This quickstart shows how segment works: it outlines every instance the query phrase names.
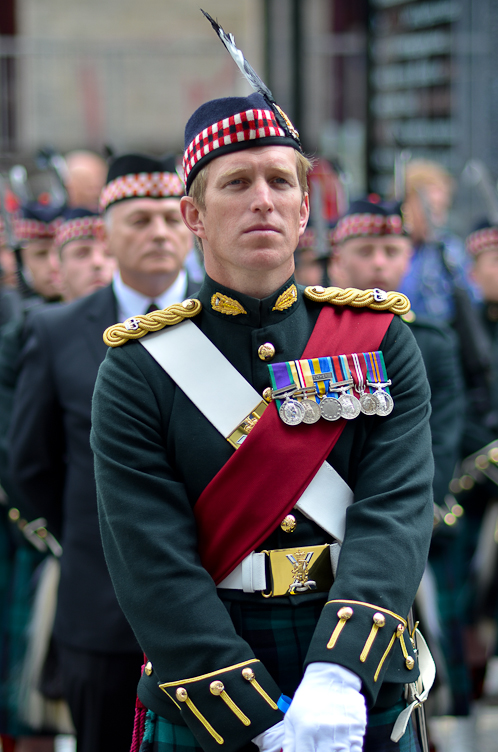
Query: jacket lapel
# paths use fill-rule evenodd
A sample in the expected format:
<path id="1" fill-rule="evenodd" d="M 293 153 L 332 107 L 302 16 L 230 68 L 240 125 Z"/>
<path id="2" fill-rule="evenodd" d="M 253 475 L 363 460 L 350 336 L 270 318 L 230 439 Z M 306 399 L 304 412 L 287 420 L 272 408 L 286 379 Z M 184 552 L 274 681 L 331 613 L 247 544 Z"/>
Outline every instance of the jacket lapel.
<path id="1" fill-rule="evenodd" d="M 113 324 L 117 322 L 117 306 L 115 297 L 113 291 L 112 285 L 109 286 L 97 292 L 88 299 L 90 304 L 85 312 L 85 324 L 84 331 L 89 347 L 99 366 L 104 359 L 108 349 L 103 340 L 103 333 L 105 329 Z"/>

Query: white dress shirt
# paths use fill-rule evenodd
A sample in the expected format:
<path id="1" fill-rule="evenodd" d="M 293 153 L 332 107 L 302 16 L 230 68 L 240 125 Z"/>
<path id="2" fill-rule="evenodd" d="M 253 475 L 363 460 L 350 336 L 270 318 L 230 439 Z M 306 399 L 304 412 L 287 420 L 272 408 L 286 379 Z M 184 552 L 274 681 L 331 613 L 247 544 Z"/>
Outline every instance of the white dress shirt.
<path id="1" fill-rule="evenodd" d="M 118 270 L 114 275 L 112 284 L 117 303 L 118 320 L 122 322 L 131 317 L 141 314 L 145 314 L 152 303 L 155 303 L 160 310 L 174 303 L 182 302 L 186 298 L 187 282 L 187 276 L 185 271 L 181 270 L 178 276 L 172 285 L 160 295 L 154 298 L 146 296 L 130 287 L 124 283 Z"/>

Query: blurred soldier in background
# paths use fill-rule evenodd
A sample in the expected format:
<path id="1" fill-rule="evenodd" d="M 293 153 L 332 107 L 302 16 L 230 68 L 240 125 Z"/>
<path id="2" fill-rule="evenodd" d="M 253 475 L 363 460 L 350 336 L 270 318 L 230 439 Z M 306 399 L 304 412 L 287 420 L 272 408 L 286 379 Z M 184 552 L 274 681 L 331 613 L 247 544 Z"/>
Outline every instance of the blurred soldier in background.
<path id="1" fill-rule="evenodd" d="M 463 427 L 464 395 L 455 334 L 448 327 L 438 326 L 411 311 L 403 318 L 409 325 L 422 353 L 431 389 L 431 428 L 433 453 L 435 462 L 434 493 L 436 526 L 429 556 L 429 561 L 436 577 L 438 589 L 438 614 L 430 613 L 430 605 L 424 595 L 424 588 L 431 587 L 426 575 L 419 600 L 424 626 L 437 662 L 440 682 L 449 681 L 452 698 L 441 710 L 444 714 L 465 715 L 469 713 L 469 680 L 464 662 L 463 635 L 463 615 L 457 599 L 462 587 L 463 577 L 457 578 L 459 566 L 456 560 L 459 552 L 454 535 L 447 523 L 455 524 L 455 518 L 445 501 L 455 466 L 460 456 L 460 446 Z M 345 215 L 338 223 L 334 235 L 335 243 L 329 266 L 329 274 L 334 284 L 346 288 L 398 290 L 413 253 L 413 244 L 404 227 L 399 204 L 386 204 L 357 201 L 352 203 Z M 431 629 L 439 619 L 443 631 L 430 634 Z"/>
<path id="2" fill-rule="evenodd" d="M 54 243 L 55 236 L 61 212 L 59 207 L 55 208 L 34 202 L 21 208 L 21 217 L 15 221 L 14 227 L 17 240 L 21 243 L 20 257 L 23 280 L 23 284 L 20 291 L 23 297 L 28 301 L 24 307 L 31 307 L 42 299 L 48 302 L 60 300 L 61 296 L 59 259 Z"/>
<path id="3" fill-rule="evenodd" d="M 21 668 L 27 641 L 26 627 L 30 618 L 33 595 L 33 573 L 45 558 L 47 537 L 44 532 L 42 519 L 36 526 L 44 537 L 40 537 L 18 510 L 20 502 L 16 486 L 11 481 L 7 460 L 7 438 L 12 409 L 13 396 L 18 376 L 18 364 L 16 354 L 22 345 L 23 316 L 6 327 L 0 345 L 0 479 L 6 494 L 3 523 L 0 532 L 6 538 L 5 563 L 11 577 L 2 602 L 0 631 L 5 659 L 0 669 L 1 696 L 0 711 L 0 728 L 14 737 L 23 737 L 24 752 L 41 743 L 40 738 L 25 735 L 62 730 L 55 725 L 58 718 L 53 711 L 56 706 L 45 699 L 39 707 L 44 708 L 33 715 L 29 696 L 24 696 L 24 691 L 32 691 L 31 687 L 23 687 L 23 696 L 19 696 Z M 69 209 L 58 225 L 53 245 L 59 260 L 64 301 L 85 296 L 110 283 L 116 262 L 107 252 L 106 244 L 102 240 L 102 218 L 86 209 Z M 28 316 L 34 316 L 44 308 L 40 305 L 29 308 Z M 46 591 L 47 602 L 43 620 L 49 620 L 50 606 Z M 46 657 L 49 645 L 47 641 L 38 648 Z M 52 659 L 46 669 L 51 671 L 53 684 L 55 665 Z M 37 634 L 30 634 L 31 641 L 40 639 Z M 45 570 L 40 575 L 46 588 Z M 44 738 L 44 743 L 49 744 L 50 738 Z M 37 633 L 41 625 L 35 624 Z M 39 250 L 45 245 L 40 241 Z"/>
<path id="4" fill-rule="evenodd" d="M 472 672 L 474 697 L 479 698 L 484 694 L 498 697 L 498 660 L 496 656 L 498 605 L 498 554 L 496 530 L 498 526 L 497 477 L 486 472 L 487 465 L 494 463 L 498 434 L 498 225 L 483 220 L 467 238 L 466 246 L 472 263 L 471 276 L 478 287 L 483 301 L 478 310 L 479 317 L 481 348 L 488 356 L 488 368 L 483 373 L 479 399 L 469 399 L 465 416 L 465 426 L 462 448 L 463 461 L 459 474 L 450 487 L 466 510 L 465 537 L 460 555 L 461 565 L 467 577 L 466 601 L 468 626 L 467 653 Z M 475 391 L 475 386 L 466 374 L 466 388 L 471 397 Z"/>
<path id="5" fill-rule="evenodd" d="M 131 154 L 114 159 L 100 200 L 109 250 L 119 265 L 111 285 L 63 307 L 41 311 L 29 320 L 10 433 L 13 481 L 22 498 L 22 509 L 30 518 L 42 514 L 62 542 L 61 574 L 54 631 L 61 668 L 64 692 L 76 727 L 78 752 L 104 752 L 127 749 L 131 737 L 136 689 L 142 657 L 133 634 L 117 602 L 104 559 L 98 523 L 92 455 L 89 444 L 91 400 L 98 369 L 107 351 L 101 332 L 118 318 L 122 320 L 181 301 L 198 289 L 190 284 L 182 266 L 193 241 L 180 213 L 180 200 L 185 188 L 177 174 L 173 157 L 162 160 Z"/>
<path id="6" fill-rule="evenodd" d="M 67 175 L 65 185 L 68 196 L 68 203 L 70 207 L 83 207 L 93 211 L 98 211 L 99 198 L 106 179 L 107 171 L 107 165 L 104 159 L 95 153 L 83 149 L 66 154 L 65 161 L 67 168 Z"/>
<path id="7" fill-rule="evenodd" d="M 61 288 L 64 301 L 68 302 L 88 295 L 109 284 L 116 268 L 115 258 L 109 252 L 107 242 L 104 237 L 104 227 L 102 218 L 95 212 L 82 208 L 74 208 L 65 211 L 55 239 L 55 245 L 60 257 Z"/>
<path id="8" fill-rule="evenodd" d="M 426 160 L 412 160 L 406 167 L 406 196 L 403 208 L 407 225 L 414 245 L 414 250 L 409 267 L 400 286 L 400 291 L 409 296 L 414 314 L 428 316 L 433 322 L 454 323 L 459 314 L 460 299 L 455 299 L 459 290 L 463 291 L 471 302 L 476 302 L 476 296 L 468 278 L 469 264 L 463 244 L 459 238 L 447 230 L 446 226 L 454 188 L 453 178 L 440 164 Z"/>

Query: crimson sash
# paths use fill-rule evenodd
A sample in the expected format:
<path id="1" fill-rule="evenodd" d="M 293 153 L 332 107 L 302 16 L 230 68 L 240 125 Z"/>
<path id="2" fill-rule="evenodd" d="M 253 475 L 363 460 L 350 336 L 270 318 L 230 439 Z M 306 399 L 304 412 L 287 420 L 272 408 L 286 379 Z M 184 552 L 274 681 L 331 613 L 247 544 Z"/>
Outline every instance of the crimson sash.
<path id="1" fill-rule="evenodd" d="M 332 423 L 322 420 L 313 425 L 288 426 L 279 418 L 275 403 L 271 403 L 247 438 L 206 487 L 195 506 L 200 556 L 203 565 L 217 584 L 227 577 L 244 558 L 261 544 L 293 508 L 337 442 L 346 424 L 345 418 Z M 327 306 L 322 309 L 301 359 L 327 355 L 378 350 L 394 314 Z"/>

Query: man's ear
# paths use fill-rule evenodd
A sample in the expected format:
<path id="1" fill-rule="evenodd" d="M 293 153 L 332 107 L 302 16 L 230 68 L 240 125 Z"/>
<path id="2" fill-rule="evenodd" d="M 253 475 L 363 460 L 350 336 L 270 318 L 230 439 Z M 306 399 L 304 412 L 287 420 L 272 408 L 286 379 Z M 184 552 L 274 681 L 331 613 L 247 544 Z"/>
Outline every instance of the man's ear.
<path id="1" fill-rule="evenodd" d="M 299 237 L 301 237 L 305 230 L 309 219 L 309 215 L 310 211 L 309 206 L 309 193 L 304 193 L 300 209 Z"/>
<path id="2" fill-rule="evenodd" d="M 205 239 L 205 234 L 204 225 L 202 220 L 202 216 L 192 197 L 188 196 L 181 197 L 180 206 L 183 219 L 185 223 L 192 233 L 200 238 Z"/>

